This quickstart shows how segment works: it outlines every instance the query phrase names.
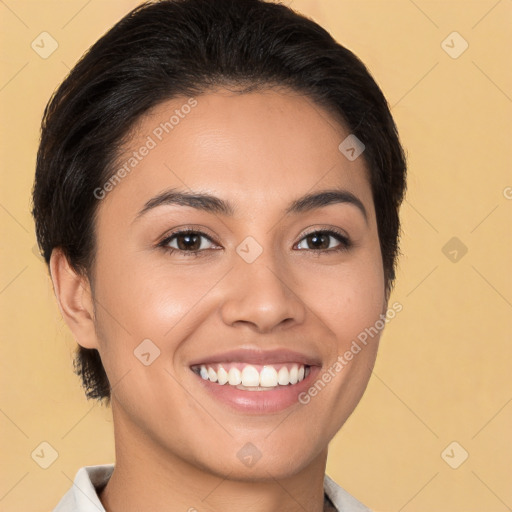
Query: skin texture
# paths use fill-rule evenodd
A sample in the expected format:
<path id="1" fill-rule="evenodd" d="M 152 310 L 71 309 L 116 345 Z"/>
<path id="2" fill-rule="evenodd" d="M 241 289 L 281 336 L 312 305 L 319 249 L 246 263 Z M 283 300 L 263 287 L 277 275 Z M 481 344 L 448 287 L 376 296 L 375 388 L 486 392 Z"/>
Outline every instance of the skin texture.
<path id="1" fill-rule="evenodd" d="M 348 161 L 337 146 L 350 133 L 310 99 L 289 90 L 270 89 L 241 95 L 223 89 L 197 96 L 197 105 L 166 135 L 142 160 L 100 202 L 96 224 L 97 247 L 93 290 L 87 279 L 73 272 L 59 249 L 52 253 L 51 274 L 61 311 L 76 339 L 84 347 L 98 349 L 111 384 L 117 468 L 100 497 L 108 512 L 208 510 L 217 511 L 322 511 L 323 485 L 328 443 L 350 415 L 365 390 L 376 357 L 378 336 L 356 355 L 308 405 L 297 403 L 283 411 L 267 414 L 246 414 L 236 411 L 207 394 L 189 366 L 193 360 L 240 347 L 295 350 L 318 358 L 325 372 L 365 328 L 374 325 L 388 305 L 373 201 L 364 158 Z M 134 220 L 147 201 L 168 188 L 206 192 L 232 202 L 236 212 L 231 218 L 178 205 L 162 205 Z M 175 98 L 160 105 L 141 119 L 118 161 L 122 165 L 172 113 L 186 103 L 189 98 Z M 348 190 L 365 205 L 367 220 L 355 205 L 334 203 L 305 213 L 284 215 L 290 203 L 304 194 L 332 188 Z M 213 239 L 201 238 L 202 254 L 196 257 L 177 252 L 170 254 L 157 245 L 175 228 L 197 228 Z M 341 230 L 354 243 L 348 250 L 334 251 L 342 244 L 335 238 L 326 238 L 331 252 L 321 254 L 305 237 L 312 232 L 331 228 Z M 235 250 L 247 236 L 253 237 L 264 250 L 254 262 L 248 264 Z M 146 338 L 158 347 L 161 355 L 147 367 L 134 356 L 134 350 Z M 252 468 L 242 464 L 236 453 L 249 441 L 257 447 L 262 457 Z"/>

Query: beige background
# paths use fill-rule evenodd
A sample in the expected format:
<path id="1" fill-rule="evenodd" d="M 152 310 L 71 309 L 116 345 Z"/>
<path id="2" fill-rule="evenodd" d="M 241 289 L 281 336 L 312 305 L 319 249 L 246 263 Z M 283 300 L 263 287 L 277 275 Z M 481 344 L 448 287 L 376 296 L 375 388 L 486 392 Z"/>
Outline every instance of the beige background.
<path id="1" fill-rule="evenodd" d="M 387 96 L 409 156 L 409 192 L 402 211 L 404 233 L 398 283 L 391 300 L 403 304 L 403 311 L 387 326 L 374 374 L 362 403 L 332 443 L 327 473 L 375 511 L 436 512 L 480 511 L 497 512 L 512 510 L 512 360 L 511 319 L 512 308 L 511 247 L 512 182 L 511 163 L 512 129 L 511 0 L 435 1 L 295 0 L 289 4 L 319 22 L 366 63 Z M 71 0 L 49 1 L 5 0 L 0 2 L 1 40 L 0 102 L 1 106 L 0 273 L 1 392 L 0 401 L 1 456 L 0 511 L 50 511 L 67 490 L 79 466 L 114 462 L 111 411 L 86 400 L 71 365 L 74 342 L 59 313 L 44 264 L 34 252 L 35 237 L 29 206 L 41 114 L 49 96 L 86 48 L 135 4 L 137 0 Z M 45 60 L 30 47 L 46 31 L 58 42 L 58 49 Z M 51 448 L 40 443 L 49 443 L 59 456 L 46 470 L 37 463 L 50 461 Z M 461 463 L 465 450 L 470 456 L 456 470 L 449 466 Z"/>

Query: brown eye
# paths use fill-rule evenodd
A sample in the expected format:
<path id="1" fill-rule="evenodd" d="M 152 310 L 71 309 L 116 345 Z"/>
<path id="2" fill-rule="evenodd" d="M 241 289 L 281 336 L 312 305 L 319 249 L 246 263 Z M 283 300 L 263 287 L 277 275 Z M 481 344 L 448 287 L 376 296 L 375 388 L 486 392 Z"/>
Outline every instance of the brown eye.
<path id="1" fill-rule="evenodd" d="M 317 231 L 307 234 L 299 243 L 299 247 L 305 240 L 306 244 L 306 247 L 298 248 L 303 249 L 322 252 L 333 252 L 348 249 L 351 245 L 350 240 L 342 234 L 332 230 L 320 230 L 322 231 Z M 331 243 L 333 239 L 337 240 L 339 244 L 332 247 Z"/>
<path id="2" fill-rule="evenodd" d="M 199 250 L 201 246 L 201 236 L 196 234 L 182 233 L 176 235 L 177 245 L 179 250 Z"/>
<path id="3" fill-rule="evenodd" d="M 185 255 L 196 255 L 209 249 L 208 243 L 215 245 L 209 236 L 200 231 L 185 230 L 172 233 L 161 242 L 159 246 L 169 251 L 170 253 L 179 252 Z M 209 242 L 203 242 L 205 239 Z"/>

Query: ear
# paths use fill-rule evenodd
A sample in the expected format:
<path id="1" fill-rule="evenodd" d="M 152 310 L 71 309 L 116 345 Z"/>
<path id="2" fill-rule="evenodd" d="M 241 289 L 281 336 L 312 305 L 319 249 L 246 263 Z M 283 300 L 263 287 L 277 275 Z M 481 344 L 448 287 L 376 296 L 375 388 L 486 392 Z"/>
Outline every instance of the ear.
<path id="1" fill-rule="evenodd" d="M 95 327 L 94 310 L 90 284 L 88 278 L 80 275 L 70 266 L 66 256 L 60 247 L 52 250 L 50 262 L 50 272 L 54 290 L 61 313 L 68 326 L 72 332 L 77 343 L 85 348 L 99 348 Z"/>

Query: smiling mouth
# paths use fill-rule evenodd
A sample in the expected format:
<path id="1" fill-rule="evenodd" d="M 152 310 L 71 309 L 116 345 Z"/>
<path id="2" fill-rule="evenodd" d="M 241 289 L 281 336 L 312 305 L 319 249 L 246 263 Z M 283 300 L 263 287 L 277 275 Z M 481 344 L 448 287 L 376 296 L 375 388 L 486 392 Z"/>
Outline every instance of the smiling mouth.
<path id="1" fill-rule="evenodd" d="M 204 380 L 224 386 L 231 386 L 237 389 L 249 391 L 268 391 L 277 389 L 281 387 L 292 386 L 305 379 L 310 373 L 310 366 L 300 363 L 281 363 L 260 365 L 256 364 L 249 364 L 242 362 L 230 362 L 227 363 L 203 364 L 191 366 L 191 370 L 198 375 Z"/>

